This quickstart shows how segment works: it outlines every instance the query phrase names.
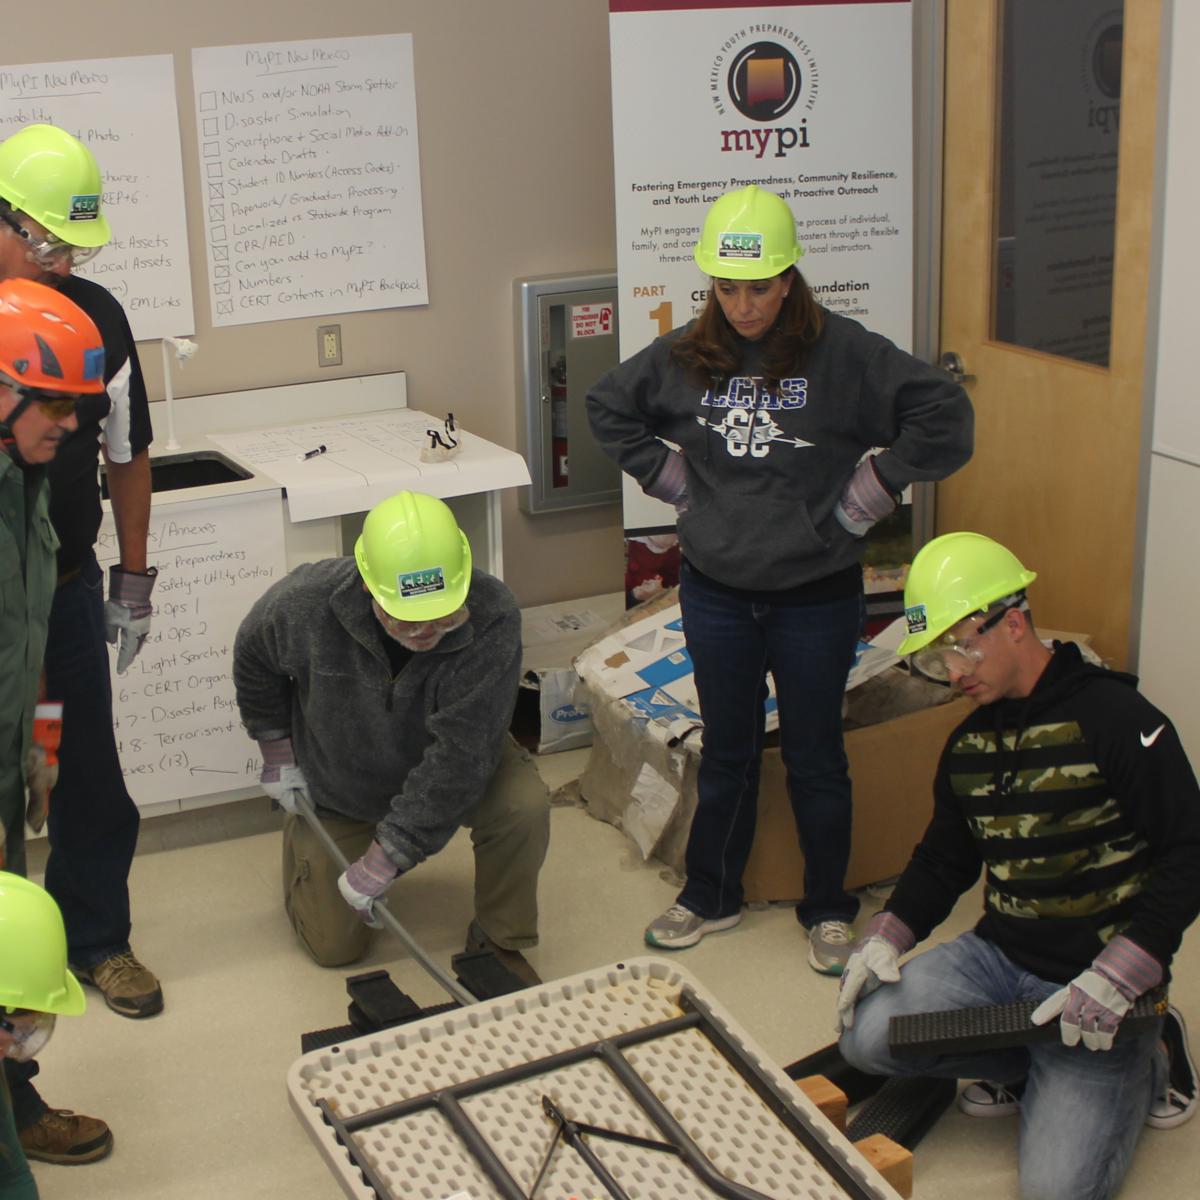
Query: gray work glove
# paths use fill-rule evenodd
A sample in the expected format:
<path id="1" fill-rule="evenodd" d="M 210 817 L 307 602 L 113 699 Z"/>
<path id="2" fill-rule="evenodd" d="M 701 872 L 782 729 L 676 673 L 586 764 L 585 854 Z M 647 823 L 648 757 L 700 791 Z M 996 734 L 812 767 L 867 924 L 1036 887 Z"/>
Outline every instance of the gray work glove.
<path id="1" fill-rule="evenodd" d="M 870 919 L 864 929 L 858 947 L 850 957 L 841 975 L 837 1005 L 836 1029 L 838 1033 L 851 1028 L 854 1022 L 854 1008 L 859 999 L 868 995 L 883 983 L 895 983 L 900 981 L 899 958 L 915 944 L 915 937 L 907 925 L 892 913 L 880 912 Z"/>
<path id="2" fill-rule="evenodd" d="M 129 572 L 115 565 L 109 571 L 109 597 L 104 606 L 105 635 L 109 644 L 118 645 L 117 674 L 124 674 L 142 648 L 149 633 L 152 608 L 150 597 L 158 571 L 153 567 L 144 573 Z"/>
<path id="3" fill-rule="evenodd" d="M 687 512 L 688 504 L 686 470 L 682 453 L 670 449 L 658 474 L 650 485 L 644 489 L 646 494 L 671 505 L 675 508 L 677 517 Z"/>
<path id="4" fill-rule="evenodd" d="M 882 479 L 874 464 L 874 456 L 870 456 L 859 463 L 843 491 L 835 512 L 838 522 L 855 537 L 863 537 L 874 524 L 890 514 L 896 507 L 896 498 Z"/>
<path id="5" fill-rule="evenodd" d="M 291 737 L 259 741 L 263 759 L 263 766 L 260 776 L 260 783 L 265 794 L 274 801 L 285 811 L 292 814 L 298 814 L 297 794 L 302 794 L 312 806 L 305 777 L 295 760 Z"/>
<path id="6" fill-rule="evenodd" d="M 1087 1050 L 1104 1051 L 1110 1049 L 1121 1020 L 1138 997 L 1162 981 L 1163 969 L 1159 961 L 1123 934 L 1111 939 L 1089 968 L 1038 1006 L 1030 1017 L 1033 1024 L 1042 1025 L 1059 1016 L 1061 1041 L 1068 1046 L 1076 1046 L 1081 1040 Z"/>
<path id="7" fill-rule="evenodd" d="M 28 751 L 25 768 L 25 778 L 27 790 L 26 822 L 34 832 L 41 832 L 47 819 L 50 794 L 57 783 L 59 771 L 58 761 L 49 762 L 44 747 L 34 744 Z"/>
<path id="8" fill-rule="evenodd" d="M 399 874 L 399 869 L 390 859 L 378 841 L 373 840 L 364 855 L 350 865 L 339 877 L 337 884 L 340 894 L 364 923 L 373 928 L 382 928 L 382 922 L 376 915 L 374 909 L 375 902 Z"/>

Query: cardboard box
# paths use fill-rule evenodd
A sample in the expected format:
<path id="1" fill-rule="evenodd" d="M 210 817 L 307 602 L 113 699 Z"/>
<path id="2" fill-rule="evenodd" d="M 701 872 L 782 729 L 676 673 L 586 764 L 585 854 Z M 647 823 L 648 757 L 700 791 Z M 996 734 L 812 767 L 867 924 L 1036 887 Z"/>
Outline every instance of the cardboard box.
<path id="1" fill-rule="evenodd" d="M 695 806 L 701 726 L 677 611 L 667 596 L 660 599 L 646 617 L 628 623 L 579 655 L 580 692 L 591 709 L 592 750 L 579 786 L 590 813 L 628 832 L 645 858 L 655 857 L 682 878 L 686 843 Z M 847 694 L 847 719 L 874 722 L 846 730 L 846 745 L 854 791 L 853 843 L 846 886 L 854 888 L 893 877 L 903 869 L 932 812 L 932 775 L 949 733 L 971 706 L 942 687 L 914 678 L 895 666 L 899 631 L 893 628 L 861 647 Z M 757 835 L 744 880 L 748 902 L 797 900 L 803 894 L 803 860 L 787 796 L 780 750 L 769 745 L 763 755 Z M 767 728 L 776 724 L 768 701 Z"/>

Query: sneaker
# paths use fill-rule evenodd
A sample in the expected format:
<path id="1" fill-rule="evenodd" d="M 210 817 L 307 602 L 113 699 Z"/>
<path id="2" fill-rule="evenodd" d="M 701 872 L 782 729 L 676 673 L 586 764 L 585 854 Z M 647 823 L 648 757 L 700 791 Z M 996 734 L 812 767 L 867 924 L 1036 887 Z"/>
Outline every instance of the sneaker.
<path id="1" fill-rule="evenodd" d="M 538 986 L 543 982 L 531 965 L 519 951 L 500 947 L 485 933 L 477 921 L 473 920 L 468 929 L 465 952 L 487 950 L 491 951 L 495 958 L 527 986 Z"/>
<path id="2" fill-rule="evenodd" d="M 1025 1089 L 1025 1079 L 1013 1083 L 1005 1084 L 983 1080 L 967 1084 L 958 1097 L 958 1108 L 965 1114 L 972 1117 L 1006 1117 L 1016 1115 L 1019 1111 L 1021 1098 Z"/>
<path id="3" fill-rule="evenodd" d="M 1186 1028 L 1182 1015 L 1174 1005 L 1168 1005 L 1162 1028 L 1162 1040 L 1166 1048 L 1169 1066 L 1168 1083 L 1165 1093 L 1153 1099 L 1145 1124 L 1153 1128 L 1169 1129 L 1185 1123 L 1196 1113 L 1198 1101 L 1196 1071 L 1189 1052 Z"/>
<path id="4" fill-rule="evenodd" d="M 114 955 L 90 967 L 71 967 L 80 981 L 92 985 L 101 991 L 108 1007 L 121 1015 L 133 1018 L 141 1018 L 159 1013 L 164 1007 L 163 995 L 158 980 L 136 957 L 130 950 Z"/>
<path id="5" fill-rule="evenodd" d="M 818 922 L 808 929 L 809 941 L 808 962 L 817 973 L 835 976 L 840 976 L 853 950 L 854 935 L 850 924 L 841 920 L 832 919 Z"/>
<path id="6" fill-rule="evenodd" d="M 64 1165 L 74 1165 L 92 1162 L 104 1157 L 112 1151 L 113 1137 L 109 1128 L 103 1121 L 62 1109 L 47 1109 L 38 1120 L 18 1133 L 19 1141 L 28 1159 Z"/>
<path id="7" fill-rule="evenodd" d="M 741 922 L 741 912 L 722 918 L 706 919 L 679 904 L 674 904 L 647 927 L 644 933 L 645 942 L 652 947 L 669 950 L 679 950 L 695 945 L 707 934 L 731 929 Z"/>

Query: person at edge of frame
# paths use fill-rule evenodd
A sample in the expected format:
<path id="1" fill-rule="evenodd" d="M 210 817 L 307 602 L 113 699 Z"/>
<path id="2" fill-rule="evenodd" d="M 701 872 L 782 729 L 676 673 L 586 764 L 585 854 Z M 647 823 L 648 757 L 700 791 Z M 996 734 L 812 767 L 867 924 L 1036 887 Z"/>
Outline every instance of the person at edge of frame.
<path id="1" fill-rule="evenodd" d="M 876 1075 L 913 1074 L 953 1079 L 986 1076 L 962 1090 L 958 1106 L 972 1116 L 1020 1115 L 1019 1174 L 1022 1200 L 1107 1200 L 1121 1188 L 1143 1126 L 1170 1128 L 1188 1120 L 1196 1110 L 1196 1083 L 1182 1016 L 1162 995 L 1184 932 L 1200 910 L 1200 788 L 1171 721 L 1140 694 L 1134 676 L 1087 662 L 1074 642 L 1043 643 L 1036 631 L 1026 591 L 1038 576 L 1005 547 L 978 533 L 956 532 L 937 537 L 916 554 L 904 589 L 908 635 L 898 650 L 926 675 L 948 682 L 977 706 L 950 735 L 936 770 L 933 817 L 884 908 L 870 919 L 842 978 L 838 1004 L 841 1055 L 853 1066 Z M 889 1046 L 891 1016 L 1020 1002 L 1032 1003 L 1034 1025 L 1057 1023 L 1058 1037 L 1013 1048 L 896 1058 Z M 899 964 L 899 959 L 941 923 L 984 872 L 983 914 L 973 930 Z M 1153 999 L 1150 1028 L 1123 1028 L 1123 1020 L 1140 997 Z"/>
<path id="2" fill-rule="evenodd" d="M 25 824 L 42 820 L 58 774 L 57 750 L 62 721 L 38 700 L 47 701 L 42 666 L 55 587 L 57 541 L 50 518 L 47 466 L 79 423 L 78 409 L 103 397 L 105 356 L 101 336 L 91 319 L 67 297 L 33 280 L 0 280 L 0 677 L 6 681 L 0 710 L 0 867 L 20 876 L 26 872 Z M 25 1054 L 3 1056 L 4 1089 L 24 1157 L 65 1165 L 90 1162 L 109 1154 L 114 1139 L 103 1120 L 46 1105 L 31 1081 L 40 1068 L 29 1045 Z"/>

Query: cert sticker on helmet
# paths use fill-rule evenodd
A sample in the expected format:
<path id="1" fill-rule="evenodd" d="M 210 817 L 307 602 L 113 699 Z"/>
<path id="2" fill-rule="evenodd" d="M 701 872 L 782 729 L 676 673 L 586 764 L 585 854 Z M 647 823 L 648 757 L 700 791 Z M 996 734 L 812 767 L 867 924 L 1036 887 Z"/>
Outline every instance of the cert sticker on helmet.
<path id="1" fill-rule="evenodd" d="M 726 232 L 720 236 L 717 255 L 720 259 L 757 260 L 763 257 L 763 235 L 759 233 L 739 232 Z"/>
<path id="2" fill-rule="evenodd" d="M 88 221 L 95 220 L 99 217 L 101 196 L 97 194 L 86 195 L 80 194 L 71 196 L 69 221 Z"/>
<path id="3" fill-rule="evenodd" d="M 443 568 L 439 566 L 397 575 L 397 587 L 399 598 L 403 600 L 417 598 L 445 590 L 446 586 Z"/>
<path id="4" fill-rule="evenodd" d="M 906 608 L 905 615 L 908 631 L 910 635 L 921 633 L 927 629 L 927 621 L 926 606 L 922 604 L 917 604 Z"/>

